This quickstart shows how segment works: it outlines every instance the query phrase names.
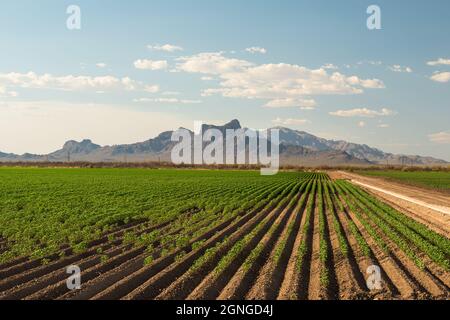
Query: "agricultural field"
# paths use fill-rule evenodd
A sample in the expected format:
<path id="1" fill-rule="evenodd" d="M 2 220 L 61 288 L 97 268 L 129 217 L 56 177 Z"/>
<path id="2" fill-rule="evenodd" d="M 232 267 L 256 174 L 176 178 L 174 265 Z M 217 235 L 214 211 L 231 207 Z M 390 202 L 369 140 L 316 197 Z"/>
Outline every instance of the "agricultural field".
<path id="1" fill-rule="evenodd" d="M 135 300 L 156 299 L 281 299 L 285 300 L 312 299 L 450 299 L 450 239 L 434 231 L 345 180 L 333 180 L 324 172 L 283 172 L 271 177 L 260 176 L 258 171 L 108 169 L 52 169 L 6 168 L 0 170 L 0 299 L 131 299 Z M 82 285 L 80 290 L 68 290 L 66 267 L 77 264 L 82 272 Z"/>
<path id="2" fill-rule="evenodd" d="M 389 170 L 376 170 L 372 171 L 368 170 L 362 170 L 358 172 L 359 174 L 375 177 L 379 177 L 391 180 L 412 185 L 429 188 L 441 191 L 450 192 L 450 171 L 415 171 L 407 172 L 409 171 Z"/>

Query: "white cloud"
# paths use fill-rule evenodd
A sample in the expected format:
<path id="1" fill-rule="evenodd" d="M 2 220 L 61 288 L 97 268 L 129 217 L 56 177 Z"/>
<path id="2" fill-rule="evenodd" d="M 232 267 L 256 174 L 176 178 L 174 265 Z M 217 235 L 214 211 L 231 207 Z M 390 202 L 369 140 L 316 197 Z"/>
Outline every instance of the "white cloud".
<path id="1" fill-rule="evenodd" d="M 277 118 L 271 121 L 275 124 L 278 125 L 290 126 L 303 125 L 311 123 L 312 122 L 306 119 L 302 119 L 290 118 L 284 119 L 277 117 L 279 118 Z"/>
<path id="2" fill-rule="evenodd" d="M 358 127 L 361 127 L 362 128 L 366 126 L 366 122 L 363 121 L 359 121 L 361 122 L 358 122 Z"/>
<path id="3" fill-rule="evenodd" d="M 165 60 L 156 60 L 158 61 L 153 60 L 143 59 L 139 59 L 134 62 L 134 64 L 135 68 L 143 70 L 153 70 L 151 71 L 167 69 L 169 63 Z"/>
<path id="4" fill-rule="evenodd" d="M 330 112 L 329 114 L 334 116 L 343 117 L 363 117 L 370 118 L 378 116 L 389 116 L 394 115 L 397 113 L 394 111 L 390 110 L 386 108 L 381 109 L 381 111 L 372 110 L 367 108 L 355 108 L 357 109 L 343 110 L 339 110 L 334 112 Z"/>
<path id="5" fill-rule="evenodd" d="M 100 77 L 67 75 L 63 76 L 54 76 L 50 74 L 45 74 L 39 75 L 33 72 L 23 73 L 14 73 L 0 74 L 0 85 L 7 87 L 14 87 L 38 89 L 50 89 L 72 91 L 91 90 L 95 91 L 112 90 L 129 90 L 127 91 L 140 90 L 145 91 L 149 88 L 155 89 L 155 86 L 149 86 L 139 81 L 136 81 L 128 77 L 119 78 L 112 76 L 98 76 Z"/>
<path id="6" fill-rule="evenodd" d="M 204 81 L 210 81 L 214 80 L 214 78 L 209 76 L 205 76 L 201 77 L 201 80 Z"/>
<path id="7" fill-rule="evenodd" d="M 147 48 L 154 51 L 163 51 L 168 52 L 183 51 L 183 48 L 179 46 L 169 44 L 161 45 L 155 44 L 157 45 L 148 45 Z"/>
<path id="8" fill-rule="evenodd" d="M 431 76 L 430 79 L 436 82 L 438 82 L 445 83 L 450 81 L 450 72 L 442 72 L 440 73 L 436 73 Z"/>
<path id="9" fill-rule="evenodd" d="M 450 65 L 450 59 L 439 58 L 438 60 L 432 61 L 427 62 L 427 65 L 431 66 L 444 65 Z"/>
<path id="10" fill-rule="evenodd" d="M 205 89 L 201 95 L 206 97 L 217 94 L 231 98 L 278 100 L 289 99 L 300 101 L 309 96 L 334 94 L 339 95 L 362 93 L 365 88 L 375 89 L 384 88 L 384 83 L 377 79 L 362 79 L 356 76 L 347 76 L 338 72 L 329 73 L 324 69 L 310 69 L 301 66 L 281 63 L 256 65 L 248 61 L 225 57 L 222 52 L 216 53 L 201 53 L 196 55 L 178 58 L 177 70 L 206 75 L 217 75 L 221 80 L 220 87 Z"/>
<path id="11" fill-rule="evenodd" d="M 381 128 L 389 128 L 390 127 L 389 124 L 379 124 L 378 127 Z"/>
<path id="12" fill-rule="evenodd" d="M 435 143 L 442 144 L 450 144 L 450 131 L 446 131 L 448 132 L 440 132 L 428 135 L 430 141 Z"/>
<path id="13" fill-rule="evenodd" d="M 163 103 L 182 104 L 199 104 L 203 102 L 200 100 L 179 99 L 177 98 L 140 98 L 138 99 L 134 99 L 133 102 L 143 103 L 147 102 L 148 103 Z"/>
<path id="14" fill-rule="evenodd" d="M 412 68 L 405 66 L 407 67 L 405 67 L 398 65 L 392 65 L 394 66 L 389 66 L 389 69 L 394 72 L 405 73 L 411 73 L 413 72 Z"/>
<path id="15" fill-rule="evenodd" d="M 160 89 L 159 85 L 147 85 L 145 86 L 143 91 L 150 93 L 156 93 L 160 91 Z"/>
<path id="16" fill-rule="evenodd" d="M 99 68 L 104 68 L 108 65 L 105 63 L 99 62 L 101 63 L 97 63 L 96 66 Z"/>
<path id="17" fill-rule="evenodd" d="M 356 76 L 351 76 L 347 78 L 347 82 L 352 85 L 358 85 L 364 88 L 376 89 L 380 89 L 385 88 L 384 84 L 381 80 L 377 79 L 361 79 Z M 340 76 L 342 76 L 342 75 L 338 73 L 334 73 Z"/>
<path id="18" fill-rule="evenodd" d="M 264 105 L 264 107 L 273 108 L 295 107 L 299 107 L 302 109 L 306 110 L 310 110 L 314 109 L 317 104 L 316 104 L 315 100 L 311 99 L 299 99 L 287 98 L 285 99 L 275 99 L 270 101 Z"/>
<path id="19" fill-rule="evenodd" d="M 250 53 L 253 54 L 258 53 L 262 54 L 266 54 L 267 52 L 268 51 L 264 48 L 260 47 L 253 46 L 255 47 L 246 48 L 245 51 Z"/>
<path id="20" fill-rule="evenodd" d="M 326 64 L 320 68 L 327 69 L 335 70 L 339 68 L 333 64 L 329 63 L 327 64 Z"/>
<path id="21" fill-rule="evenodd" d="M 185 57 L 181 57 L 176 60 L 181 63 L 178 63 L 177 68 L 179 70 L 191 73 L 196 73 L 216 75 L 239 71 L 245 68 L 254 65 L 248 61 L 231 58 L 225 58 L 221 52 L 217 52 L 215 53 L 202 53 L 192 56 Z"/>

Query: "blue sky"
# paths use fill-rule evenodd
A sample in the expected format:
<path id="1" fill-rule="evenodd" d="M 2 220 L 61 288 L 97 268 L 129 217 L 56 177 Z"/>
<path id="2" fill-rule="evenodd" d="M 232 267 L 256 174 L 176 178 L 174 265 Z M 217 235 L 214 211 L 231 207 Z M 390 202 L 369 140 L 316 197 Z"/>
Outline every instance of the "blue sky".
<path id="1" fill-rule="evenodd" d="M 0 117 L 0 151 L 44 153 L 58 149 L 66 140 L 89 138 L 102 145 L 146 140 L 162 131 L 183 126 L 192 127 L 194 119 L 221 124 L 237 117 L 247 127 L 262 128 L 280 125 L 306 131 L 324 137 L 368 144 L 389 152 L 428 155 L 450 160 L 450 42 L 447 37 L 450 26 L 450 2 L 359 0 L 335 1 L 229 1 L 107 1 L 19 1 L 2 1 L 0 13 Z M 368 30 L 366 9 L 371 3 L 381 7 L 382 30 Z M 81 30 L 67 30 L 68 5 L 78 5 L 81 10 Z"/>

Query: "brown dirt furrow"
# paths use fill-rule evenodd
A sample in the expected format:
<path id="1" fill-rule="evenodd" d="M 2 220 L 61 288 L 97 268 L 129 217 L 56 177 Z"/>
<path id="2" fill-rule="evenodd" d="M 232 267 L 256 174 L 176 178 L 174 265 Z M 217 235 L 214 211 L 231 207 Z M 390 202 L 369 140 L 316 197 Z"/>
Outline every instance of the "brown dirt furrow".
<path id="1" fill-rule="evenodd" d="M 40 277 L 35 277 L 30 280 L 1 293 L 0 296 L 0 300 L 22 299 L 41 290 L 46 290 L 56 283 L 66 280 L 69 276 L 66 272 L 66 268 L 71 265 L 75 265 L 79 266 L 82 272 L 87 269 L 101 262 L 101 255 L 93 255 L 66 265 L 54 271 L 48 273 Z M 101 254 L 110 258 L 122 253 L 124 249 L 131 247 L 129 246 L 125 246 L 113 247 Z"/>
<path id="2" fill-rule="evenodd" d="M 154 298 L 164 300 L 172 300 L 185 299 L 207 275 L 211 272 L 221 259 L 234 245 L 238 241 L 253 230 L 260 222 L 264 223 L 264 226 L 250 242 L 245 250 L 250 251 L 258 242 L 268 230 L 279 214 L 286 208 L 287 202 L 286 203 L 253 219 L 229 236 L 228 240 L 218 248 L 210 258 L 196 270 L 190 271 L 192 264 L 181 268 L 175 265 L 174 268 L 177 277 L 170 276 L 173 280 L 163 286 L 154 286 L 151 291 L 147 291 L 144 296 L 138 293 L 138 297 Z M 133 293 L 128 296 L 134 298 Z M 159 290 L 155 290 L 155 287 L 159 288 Z M 192 261 L 194 263 L 196 259 Z"/>
<path id="3" fill-rule="evenodd" d="M 296 266 L 298 258 L 298 253 L 300 245 L 303 240 L 301 232 L 305 224 L 306 220 L 306 213 L 304 208 L 303 212 L 298 230 L 294 234 L 295 237 L 291 254 L 284 273 L 284 277 L 278 295 L 277 300 L 294 300 L 297 296 L 296 291 L 297 293 L 296 285 L 299 281 L 299 276 Z M 305 208 L 307 208 L 309 204 L 309 198 L 305 202 Z"/>
<path id="4" fill-rule="evenodd" d="M 365 297 L 366 289 L 361 282 L 359 276 L 354 274 L 355 269 L 349 264 L 354 261 L 353 252 L 348 242 L 348 238 L 345 239 L 349 249 L 348 256 L 344 255 L 341 251 L 338 236 L 331 216 L 331 212 L 327 210 L 327 218 L 329 230 L 329 236 L 331 243 L 334 266 L 333 266 L 336 276 L 338 291 L 334 293 L 336 299 L 347 300 L 360 299 Z M 358 273 L 359 269 L 357 269 Z"/>
<path id="5" fill-rule="evenodd" d="M 282 230 L 286 222 L 295 210 L 294 206 L 285 208 L 278 216 L 273 224 L 269 225 L 270 230 L 274 225 L 276 229 L 271 232 L 266 232 L 259 241 L 257 244 L 257 239 L 244 248 L 241 252 L 225 270 L 219 274 L 214 273 L 214 270 L 202 280 L 202 281 L 187 298 L 190 300 L 208 300 L 217 299 L 222 294 L 221 291 L 230 283 L 232 279 L 240 278 L 240 282 L 235 282 L 236 286 L 234 291 L 235 295 L 240 292 L 248 291 L 243 288 L 251 282 L 251 279 L 244 279 L 247 281 L 243 281 L 242 277 L 247 273 L 243 269 L 243 264 L 248 257 L 257 246 L 263 246 L 262 252 L 270 252 L 267 247 L 272 247 L 276 238 Z M 234 277 L 240 269 L 240 276 Z"/>
<path id="6" fill-rule="evenodd" d="M 293 288 L 290 292 L 291 292 L 290 299 L 308 300 L 309 287 L 311 279 L 310 277 L 312 265 L 313 246 L 314 234 L 314 224 L 316 208 L 317 192 L 315 192 L 312 198 L 312 211 L 309 218 L 309 226 L 308 230 L 304 233 L 304 239 L 301 239 L 302 245 L 304 244 L 306 249 L 302 261 L 296 261 L 296 270 L 294 280 L 292 284 Z M 298 267 L 301 270 L 297 270 Z"/>
<path id="7" fill-rule="evenodd" d="M 390 258 L 395 262 L 398 267 L 408 280 L 415 291 L 415 298 L 420 299 L 428 298 L 431 296 L 438 297 L 442 297 L 445 293 L 432 278 L 432 275 L 421 270 L 417 266 L 389 237 L 377 227 L 373 221 L 370 221 L 371 225 L 378 231 L 378 233 L 388 246 L 390 254 Z M 371 220 L 366 215 L 367 220 Z"/>
<path id="8" fill-rule="evenodd" d="M 193 240 L 186 246 L 177 250 L 166 256 L 158 259 L 148 266 L 141 267 L 137 270 L 133 270 L 132 266 L 121 271 L 123 277 L 122 279 L 106 289 L 94 295 L 91 299 L 118 299 L 122 298 L 140 286 L 146 281 L 170 266 L 174 262 L 177 255 L 182 251 L 189 252 L 191 256 L 199 256 L 204 253 L 207 249 L 213 246 L 215 242 L 233 232 L 263 209 L 264 207 L 261 206 L 243 214 L 236 222 L 235 218 L 227 220 L 200 236 Z M 191 252 L 193 243 L 206 240 L 205 244 L 200 248 Z M 128 273 L 129 269 L 133 272 Z M 273 205 L 269 205 L 269 207 L 273 207 Z"/>
<path id="9" fill-rule="evenodd" d="M 280 290 L 288 262 L 291 255 L 297 233 L 299 229 L 305 206 L 298 202 L 293 213 L 285 225 L 281 234 L 273 248 L 264 266 L 260 271 L 256 280 L 253 286 L 246 295 L 246 299 L 251 300 L 271 300 L 276 299 Z M 282 252 L 277 252 L 277 248 L 283 244 L 285 240 L 285 244 Z M 288 229 L 292 223 L 292 230 Z M 279 254 L 279 257 L 277 261 L 277 254 Z"/>
<path id="10" fill-rule="evenodd" d="M 43 265 L 42 264 L 43 259 L 32 260 L 30 261 L 26 260 L 19 264 L 15 264 L 7 269 L 0 271 L 0 275 L 6 278 L 0 282 L 0 292 L 8 289 L 9 284 L 5 283 L 13 283 L 14 286 L 21 284 L 25 281 L 29 281 L 33 279 L 33 277 L 40 277 L 46 273 L 49 273 L 57 269 L 61 268 L 61 265 L 69 265 L 78 260 L 82 260 L 97 254 L 99 250 L 103 252 L 108 250 L 113 247 L 121 245 L 124 240 L 116 235 L 119 233 L 114 233 L 115 235 L 113 242 L 108 242 L 108 236 L 105 243 L 102 239 L 101 243 L 89 248 L 88 250 L 78 254 L 73 254 L 72 249 L 68 248 L 62 252 L 64 253 L 62 260 L 58 254 L 47 257 L 50 262 L 49 264 Z M 156 226 L 151 226 L 147 228 L 142 224 L 138 225 L 134 224 L 127 227 L 129 233 L 132 229 L 138 235 L 151 232 L 157 229 L 156 227 L 164 229 L 168 225 L 164 223 Z M 121 236 L 123 236 L 124 232 L 119 230 Z"/>
<path id="11" fill-rule="evenodd" d="M 86 300 L 91 298 L 95 295 L 107 289 L 127 276 L 137 271 L 143 267 L 145 263 L 145 260 L 149 254 L 145 253 L 144 248 L 137 248 L 141 253 L 137 252 L 137 256 L 133 255 L 134 257 L 129 256 L 126 261 L 119 261 L 122 262 L 113 266 L 113 267 L 103 271 L 96 277 L 87 281 L 84 285 L 82 289 L 75 291 L 71 291 L 59 296 L 58 299 Z M 152 254 L 153 259 L 157 259 L 161 257 L 162 248 L 159 244 L 155 249 Z M 153 244 L 155 247 L 159 240 L 156 240 Z"/>
<path id="12" fill-rule="evenodd" d="M 348 214 L 357 226 L 361 234 L 364 238 L 371 249 L 375 259 L 378 264 L 374 264 L 381 268 L 382 281 L 392 293 L 394 297 L 398 295 L 403 298 L 412 299 L 415 297 L 415 290 L 414 286 L 409 279 L 397 264 L 391 255 L 387 255 L 378 245 L 365 229 L 363 225 L 359 221 L 354 213 L 348 210 Z"/>
<path id="13" fill-rule="evenodd" d="M 429 275 L 433 282 L 448 293 L 450 293 L 450 273 L 430 259 L 429 256 L 422 252 L 416 252 L 417 255 L 424 261 L 425 265 L 425 272 Z"/>
<path id="14" fill-rule="evenodd" d="M 364 255 L 349 227 L 348 223 L 349 215 L 345 212 L 337 211 L 337 215 L 348 243 L 349 249 L 349 253 L 347 259 L 347 263 L 350 270 L 352 279 L 356 282 L 357 286 L 363 297 L 369 293 L 364 275 L 369 266 L 374 265 L 379 265 L 376 260 L 371 258 Z M 373 296 L 375 292 L 370 292 L 371 296 Z M 375 293 L 380 295 L 380 292 Z M 359 294 L 357 297 L 360 298 Z"/>
<path id="15" fill-rule="evenodd" d="M 16 265 L 18 265 L 24 263 L 24 262 L 29 261 L 29 257 L 21 257 L 2 264 L 0 268 L 0 274 L 4 271 Z"/>
<path id="16" fill-rule="evenodd" d="M 42 262 L 45 260 L 52 262 L 54 262 L 60 259 L 60 254 L 53 254 L 42 258 L 33 260 L 29 260 L 29 257 L 21 257 L 7 263 L 0 265 L 0 278 L 10 277 L 26 271 L 29 271 L 34 268 L 42 266 Z M 142 228 L 147 222 L 141 220 L 129 223 L 122 226 L 123 229 L 113 231 L 107 233 L 99 239 L 90 242 L 87 247 L 87 251 L 92 252 L 88 249 L 93 249 L 104 248 L 100 245 L 108 245 L 109 240 L 112 236 L 115 239 L 122 237 L 125 232 L 130 232 L 139 228 Z M 61 248 L 63 256 L 68 257 L 74 255 L 73 250 L 67 245 L 63 245 Z M 160 225 L 169 225 L 166 223 L 148 227 L 144 232 L 150 232 L 157 229 Z"/>
<path id="17" fill-rule="evenodd" d="M 86 283 L 104 273 L 109 271 L 144 252 L 145 248 L 132 248 L 130 245 L 117 252 L 112 252 L 110 257 L 107 261 L 98 263 L 84 270 L 82 269 L 81 277 L 82 283 Z M 43 290 L 37 292 L 32 295 L 26 297 L 27 300 L 46 300 L 55 299 L 63 295 L 72 292 L 67 287 L 65 278 L 57 283 L 47 287 Z"/>
<path id="18" fill-rule="evenodd" d="M 307 300 L 319 300 L 323 298 L 322 294 L 321 296 L 322 291 L 320 282 L 321 264 L 319 256 L 320 246 L 319 223 L 319 215 L 317 205 L 314 210 L 313 221 L 312 253 L 310 263 L 309 277 L 309 281 L 307 293 Z M 317 194 L 316 196 L 316 201 L 319 201 Z"/>
<path id="19" fill-rule="evenodd" d="M 57 300 L 88 300 L 92 298 L 96 295 L 114 285 L 129 275 L 139 270 L 144 266 L 144 262 L 147 255 L 146 254 L 142 254 L 128 260 L 114 268 L 108 271 L 98 275 L 98 276 L 84 283 L 80 290 L 72 291 L 66 293 L 58 296 Z"/>

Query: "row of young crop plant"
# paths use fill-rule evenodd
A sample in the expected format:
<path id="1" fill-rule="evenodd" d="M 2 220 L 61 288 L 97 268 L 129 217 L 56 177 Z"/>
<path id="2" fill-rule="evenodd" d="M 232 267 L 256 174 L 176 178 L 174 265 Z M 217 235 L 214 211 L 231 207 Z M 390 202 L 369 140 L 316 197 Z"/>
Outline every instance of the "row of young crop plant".
<path id="1" fill-rule="evenodd" d="M 225 256 L 220 260 L 219 264 L 223 265 L 230 261 L 230 258 L 240 250 L 235 249 L 243 246 L 242 245 L 249 241 L 254 235 L 254 233 L 266 223 L 269 217 L 266 217 L 248 234 L 242 239 L 237 241 L 233 251 L 233 249 Z M 278 197 L 272 200 L 273 203 L 276 204 L 276 208 L 280 208 L 288 204 L 289 199 L 294 196 L 295 192 L 300 188 L 300 184 L 296 182 L 296 185 L 290 189 L 286 188 Z M 229 237 L 227 240 L 217 246 L 213 250 L 209 250 L 209 252 L 197 260 L 191 268 L 192 271 L 194 271 L 202 265 L 211 257 L 215 255 L 215 252 L 224 247 L 230 246 L 231 239 Z"/>
<path id="2" fill-rule="evenodd" d="M 31 237 L 24 236 L 21 240 L 17 240 L 10 250 L 4 253 L 0 257 L 0 261 L 5 262 L 15 257 L 31 254 L 31 258 L 39 258 L 47 256 L 60 251 L 60 243 L 65 241 L 58 242 L 57 239 L 51 238 L 51 233 L 47 236 L 39 237 L 41 245 L 38 249 L 34 248 L 36 235 Z M 280 187 L 280 181 L 268 185 L 254 185 L 250 188 L 239 195 L 239 202 L 237 196 L 233 200 L 235 203 L 240 205 L 240 207 L 225 213 L 225 217 L 231 215 L 254 200 L 255 196 L 263 194 L 275 187 Z M 80 252 L 87 249 L 89 241 L 99 238 L 104 230 L 99 226 L 97 229 L 89 228 L 79 231 L 77 237 L 72 238 L 72 241 L 68 240 L 68 243 L 74 248 L 75 252 Z M 207 186 L 205 196 L 212 192 L 216 193 L 220 198 L 225 200 L 219 203 L 221 207 L 216 208 L 213 214 L 209 214 L 205 209 L 200 210 L 207 216 L 210 215 L 211 219 L 220 215 L 220 209 L 224 209 L 229 202 L 226 199 L 228 193 L 234 191 L 233 188 L 227 188 L 225 185 L 222 190 L 216 189 L 211 191 Z M 183 214 L 179 214 L 175 211 L 168 211 L 167 215 L 162 219 L 152 216 L 151 222 L 155 224 L 167 221 L 189 221 L 191 216 Z M 125 237 L 128 243 L 139 243 L 146 239 L 143 234 L 144 239 L 139 238 L 132 234 L 126 234 Z M 181 206 L 183 210 L 197 208 L 197 204 L 200 208 L 202 203 L 190 203 L 184 206 L 181 202 Z M 169 198 L 167 203 L 170 205 L 179 201 L 183 201 L 183 197 L 177 200 Z M 63 227 L 59 236 L 63 238 L 65 231 Z M 21 233 L 22 235 L 28 233 L 32 230 L 28 229 Z M 35 225 L 32 229 L 42 229 L 39 225 Z M 210 220 L 213 224 L 221 220 L 220 219 Z M 285 181 L 282 185 L 286 185 L 293 182 Z M 197 190 L 198 194 L 202 194 L 202 191 Z M 173 228 L 178 228 L 175 222 Z M 180 233 L 180 237 L 183 237 L 183 233 Z M 193 216 L 196 217 L 201 215 L 199 214 Z"/>
<path id="3" fill-rule="evenodd" d="M 332 186 L 332 181 L 328 181 L 323 183 L 325 194 L 326 207 L 328 212 L 331 217 L 333 224 L 334 229 L 337 235 L 340 251 L 344 257 L 348 257 L 349 252 L 349 248 L 347 240 L 342 226 L 337 215 L 332 198 L 333 192 L 329 192 Z"/>
<path id="4" fill-rule="evenodd" d="M 325 211 L 324 204 L 323 189 L 324 189 L 322 180 L 318 184 L 318 196 L 317 203 L 318 213 L 319 235 L 319 259 L 321 264 L 320 277 L 320 282 L 323 288 L 328 288 L 330 281 L 330 276 L 331 272 L 330 267 L 330 248 L 328 240 L 327 225 L 326 213 Z"/>
<path id="5" fill-rule="evenodd" d="M 240 248 L 248 241 L 253 238 L 255 234 L 260 235 L 266 232 L 265 228 L 271 225 L 269 222 L 275 218 L 274 210 L 280 210 L 287 205 L 287 199 L 291 198 L 296 190 L 298 190 L 300 183 L 296 183 L 296 185 L 290 188 L 286 188 L 274 198 L 267 203 L 265 209 L 243 226 L 239 228 L 236 232 L 226 237 L 205 251 L 190 267 L 185 276 L 177 282 L 172 284 L 173 286 L 177 285 L 184 286 L 182 282 L 189 278 L 189 285 L 193 286 L 193 280 L 197 284 L 215 267 L 219 268 L 215 272 L 226 265 L 230 257 L 240 252 Z M 239 235 L 241 234 L 246 234 L 242 239 Z"/>
<path id="6" fill-rule="evenodd" d="M 265 196 L 270 196 L 273 191 L 277 192 L 282 190 L 287 184 L 275 184 L 268 188 L 261 186 L 256 187 L 241 194 L 239 198 L 245 202 L 243 206 L 224 212 L 219 211 L 212 213 L 203 210 L 186 219 L 182 216 L 175 222 L 170 224 L 170 229 L 164 230 L 164 234 L 155 240 L 151 238 L 151 241 L 142 243 L 141 238 L 147 239 L 148 236 L 144 234 L 136 241 L 135 245 L 146 245 L 148 256 L 145 261 L 148 265 L 154 259 L 164 256 L 178 248 L 186 246 L 192 238 L 195 238 L 210 229 L 222 223 L 227 220 L 237 216 L 238 214 L 250 209 L 248 202 L 252 202 L 259 198 L 264 199 Z M 162 250 L 155 252 L 153 244 L 157 241 Z M 223 196 L 227 196 L 226 192 Z"/>
<path id="7" fill-rule="evenodd" d="M 447 238 L 431 230 L 426 226 L 403 214 L 372 196 L 361 189 L 357 188 L 353 190 L 356 191 L 365 200 L 369 207 L 376 211 L 378 210 L 389 216 L 397 221 L 395 224 L 397 225 L 400 223 L 406 226 L 411 230 L 415 232 L 428 241 L 432 242 L 436 246 L 442 250 L 448 255 L 450 255 L 450 240 Z"/>
<path id="8" fill-rule="evenodd" d="M 243 214 L 251 210 L 257 209 L 261 209 L 269 204 L 273 200 L 278 198 L 296 182 L 291 182 L 284 184 L 279 184 L 267 189 L 258 189 L 258 191 L 248 196 L 246 205 L 241 207 L 226 215 L 221 215 L 212 218 L 211 223 L 204 226 L 203 228 L 195 230 L 196 231 L 189 235 L 189 240 L 197 238 L 197 237 L 218 225 L 219 225 L 228 220 L 232 221 L 241 218 Z M 194 243 L 192 247 L 194 250 L 202 246 L 205 241 L 204 240 L 198 243 Z M 149 257 L 146 260 L 147 264 L 154 259 Z M 175 250 L 180 247 L 172 247 L 171 249 Z M 169 253 L 167 249 L 165 253 Z"/>
<path id="9" fill-rule="evenodd" d="M 67 243 L 77 248 L 82 248 L 86 246 L 89 241 L 99 238 L 105 232 L 110 231 L 117 221 L 121 221 L 126 224 L 130 221 L 126 214 L 116 214 L 110 215 L 106 212 L 92 217 L 88 219 L 81 214 L 76 218 L 87 224 L 83 229 L 71 232 L 70 228 L 65 228 L 65 225 L 72 225 L 72 219 L 65 219 L 60 226 L 55 226 L 56 230 L 52 232 L 52 228 L 44 227 L 37 223 L 27 228 L 18 229 L 23 224 L 20 218 L 16 217 L 17 227 L 11 226 L 5 232 L 10 241 L 17 244 L 10 249 L 11 256 L 24 255 L 30 251 L 28 248 L 39 245 L 39 249 L 33 251 L 35 257 L 48 254 L 58 251 L 61 243 Z M 163 219 L 159 219 L 157 215 L 152 215 L 152 222 L 158 223 L 169 220 L 181 211 L 191 208 L 191 205 L 186 205 L 183 203 L 184 197 L 180 199 L 167 199 L 167 205 L 168 209 Z M 175 207 L 175 202 L 179 204 L 182 203 L 178 212 L 172 212 L 170 208 Z M 191 197 L 196 195 L 191 193 Z M 185 197 L 189 197 L 186 193 Z"/>
<path id="10" fill-rule="evenodd" d="M 174 296 L 167 296 L 170 298 L 183 298 L 183 290 L 181 288 L 188 286 L 198 285 L 207 274 L 212 271 L 213 278 L 231 263 L 235 264 L 237 259 L 240 259 L 242 251 L 248 245 L 248 241 L 255 241 L 258 237 L 262 237 L 276 217 L 275 212 L 283 210 L 286 206 L 289 198 L 293 197 L 298 188 L 300 183 L 297 183 L 294 187 L 286 190 L 281 193 L 279 198 L 273 199 L 266 208 L 256 217 L 241 227 L 234 233 L 221 241 L 217 242 L 215 246 L 207 250 L 200 258 L 196 260 L 185 275 L 170 286 L 180 287 L 176 291 L 178 295 Z M 241 237 L 244 233 L 244 238 Z"/>
<path id="11" fill-rule="evenodd" d="M 426 232 L 427 236 L 443 247 L 436 245 L 411 227 L 413 225 L 417 228 L 416 224 L 410 224 L 400 221 L 408 218 L 399 218 L 398 214 L 394 214 L 394 209 L 388 211 L 381 208 L 369 200 L 370 195 L 361 191 L 356 187 L 347 182 L 341 181 L 337 183 L 353 205 L 356 207 L 354 211 L 359 212 L 361 216 L 365 217 L 378 227 L 381 232 L 395 243 L 419 268 L 424 269 L 425 264 L 418 254 L 420 251 L 426 253 L 430 259 L 448 271 L 450 270 L 450 265 L 447 252 L 448 247 L 444 238 L 437 234 L 430 235 L 433 231 Z M 387 245 L 381 238 L 381 236 L 377 235 L 379 239 L 375 239 L 385 250 L 389 250 Z"/>
<path id="12" fill-rule="evenodd" d="M 372 253 L 371 249 L 359 230 L 355 222 L 350 218 L 347 210 L 343 204 L 345 200 L 340 198 L 338 192 L 338 186 L 334 183 L 330 183 L 329 186 L 332 196 L 332 202 L 337 204 L 338 208 L 342 214 L 343 220 L 348 226 L 351 234 L 355 239 L 358 247 L 361 251 L 365 257 L 371 257 Z"/>
<path id="13" fill-rule="evenodd" d="M 245 195 L 245 199 L 247 200 L 244 205 L 226 213 L 218 212 L 212 214 L 203 211 L 196 215 L 196 221 L 190 219 L 183 221 L 184 229 L 171 236 L 170 235 L 160 240 L 161 244 L 165 244 L 170 243 L 170 245 L 164 245 L 165 250 L 162 255 L 163 256 L 169 252 L 176 249 L 187 245 L 192 238 L 196 238 L 203 233 L 227 220 L 237 216 L 251 209 L 254 205 L 261 206 L 265 205 L 266 201 L 265 197 L 271 198 L 278 192 L 286 188 L 285 184 L 280 185 L 276 185 L 270 188 L 258 188 L 252 192 Z M 154 252 L 147 250 L 149 254 Z M 200 226 L 200 227 L 195 223 L 197 222 Z M 150 261 L 147 258 L 147 263 Z M 288 183 L 289 186 L 292 183 Z M 249 201 L 252 204 L 248 204 Z"/>
<path id="14" fill-rule="evenodd" d="M 51 179 L 44 184 L 46 187 L 43 191 L 38 188 L 31 190 L 21 187 L 14 192 L 15 185 L 2 184 L 4 192 L 0 197 L 3 205 L 1 209 L 0 219 L 2 226 L 0 230 L 1 235 L 13 242 L 27 242 L 31 246 L 35 243 L 40 247 L 50 247 L 64 243 L 76 244 L 82 241 L 89 241 L 110 230 L 119 223 L 125 224 L 134 219 L 143 218 L 148 218 L 155 222 L 186 211 L 197 203 L 202 204 L 206 199 L 210 200 L 210 204 L 216 204 L 221 201 L 220 193 L 229 190 L 244 189 L 243 184 L 251 187 L 259 184 L 253 179 L 235 179 L 219 184 L 219 181 L 199 187 L 193 183 L 168 183 L 159 187 L 144 180 L 142 184 L 136 183 L 136 187 L 128 185 L 126 190 L 120 190 L 121 183 L 107 185 L 100 179 L 87 181 L 88 183 L 70 189 L 60 183 L 61 175 L 53 186 Z M 36 177 L 24 175 L 24 180 L 29 178 L 31 186 L 35 186 Z M 70 175 L 67 186 L 75 184 Z M 50 177 L 55 179 L 53 172 Z M 114 207 L 117 204 L 121 206 Z M 111 186 L 112 190 L 108 191 Z"/>
<path id="15" fill-rule="evenodd" d="M 312 244 L 312 230 L 313 226 L 314 212 L 316 196 L 318 181 L 314 180 L 309 194 L 308 199 L 305 217 L 303 226 L 300 231 L 300 244 L 298 248 L 297 257 L 295 264 L 295 268 L 297 272 L 298 279 L 296 284 L 294 284 L 294 289 L 292 293 L 291 299 L 299 299 L 298 292 L 306 292 L 307 288 L 303 287 L 296 287 L 295 285 L 305 284 L 306 278 L 310 276 L 306 273 L 308 264 L 311 260 L 312 250 L 311 248 Z"/>

